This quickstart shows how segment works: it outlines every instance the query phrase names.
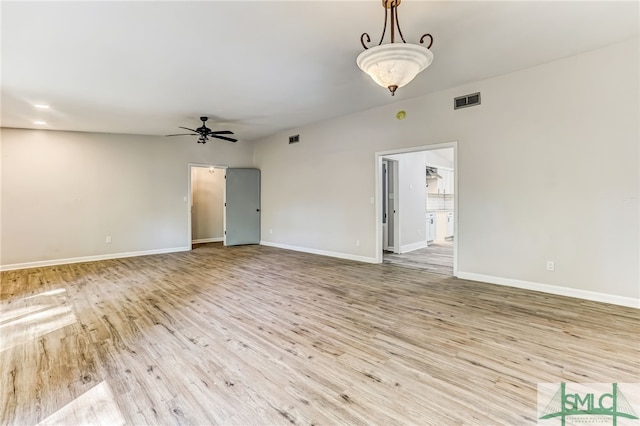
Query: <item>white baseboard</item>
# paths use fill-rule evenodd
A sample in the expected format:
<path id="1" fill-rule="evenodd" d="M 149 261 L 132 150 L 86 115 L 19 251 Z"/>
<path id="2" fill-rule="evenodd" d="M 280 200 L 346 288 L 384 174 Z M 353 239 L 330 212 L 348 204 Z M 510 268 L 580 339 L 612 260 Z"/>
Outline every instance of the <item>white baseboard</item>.
<path id="1" fill-rule="evenodd" d="M 105 260 L 140 256 L 149 255 L 171 253 L 177 252 L 190 251 L 192 247 L 188 246 L 189 247 L 180 247 L 132 252 L 116 253 L 101 255 L 80 257 L 63 259 L 58 259 L 42 261 L 30 262 L 16 264 L 0 265 L 0 271 L 4 271 L 52 266 L 67 264 L 86 262 Z"/>
<path id="2" fill-rule="evenodd" d="M 640 299 L 570 288 L 507 278 L 458 271 L 456 276 L 461 279 L 483 282 L 565 296 L 640 309 Z M 0 271 L 5 271 L 87 262 L 159 254 L 190 251 L 191 246 L 162 249 L 150 250 L 71 258 L 21 263 L 17 264 L 0 265 Z M 376 258 L 289 245 L 264 241 L 260 241 L 261 245 L 314 254 L 369 263 L 378 263 Z M 208 239 L 204 242 L 215 242 L 210 240 L 222 241 L 222 239 Z"/>
<path id="3" fill-rule="evenodd" d="M 212 243 L 213 242 L 222 242 L 224 239 L 224 237 L 216 237 L 212 238 L 198 239 L 192 240 L 192 244 Z"/>
<path id="4" fill-rule="evenodd" d="M 490 276 L 479 274 L 463 272 L 458 271 L 457 277 L 463 279 L 483 282 L 536 291 L 552 294 L 571 297 L 629 307 L 640 309 L 640 299 L 637 299 L 609 294 L 558 286 L 507 278 Z"/>
<path id="5" fill-rule="evenodd" d="M 362 262 L 369 263 L 378 263 L 376 258 L 355 255 L 344 253 L 321 250 L 297 246 L 293 246 L 284 244 L 276 243 L 265 241 L 260 241 L 260 245 L 268 246 L 273 247 L 307 253 L 320 255 Z"/>
<path id="6" fill-rule="evenodd" d="M 406 245 L 400 247 L 400 253 L 402 254 L 428 247 L 428 245 L 427 241 L 421 241 L 419 242 Z"/>

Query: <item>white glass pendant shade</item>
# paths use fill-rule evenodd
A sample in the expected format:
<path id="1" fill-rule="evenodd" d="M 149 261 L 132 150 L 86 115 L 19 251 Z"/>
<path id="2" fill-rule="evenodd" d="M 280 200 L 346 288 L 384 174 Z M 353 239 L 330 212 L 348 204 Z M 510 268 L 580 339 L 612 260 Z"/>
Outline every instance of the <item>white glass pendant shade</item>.
<path id="1" fill-rule="evenodd" d="M 405 43 L 389 43 L 365 49 L 357 58 L 357 65 L 373 79 L 379 85 L 390 89 L 392 93 L 398 88 L 404 86 L 413 80 L 417 74 L 429 66 L 433 60 L 433 54 L 430 50 L 423 46 Z"/>

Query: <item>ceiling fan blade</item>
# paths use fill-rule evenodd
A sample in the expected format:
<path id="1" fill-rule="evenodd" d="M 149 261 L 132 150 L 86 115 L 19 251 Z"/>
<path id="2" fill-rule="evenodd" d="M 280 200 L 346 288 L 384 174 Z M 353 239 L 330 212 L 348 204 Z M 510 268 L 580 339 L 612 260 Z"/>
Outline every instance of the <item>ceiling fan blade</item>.
<path id="1" fill-rule="evenodd" d="M 226 130 L 224 131 L 212 131 L 211 134 L 235 134 L 231 131 Z"/>
<path id="2" fill-rule="evenodd" d="M 232 142 L 237 142 L 237 139 L 227 137 L 223 136 L 220 136 L 215 134 L 211 134 L 210 137 L 226 140 Z"/>
<path id="3" fill-rule="evenodd" d="M 166 137 L 175 136 L 183 136 L 187 135 L 192 136 L 196 136 L 197 134 L 193 133 L 195 134 L 177 134 L 165 135 Z"/>
<path id="4" fill-rule="evenodd" d="M 180 128 L 191 131 L 191 132 L 198 133 L 198 131 L 193 129 L 188 128 L 180 126 L 178 127 Z"/>

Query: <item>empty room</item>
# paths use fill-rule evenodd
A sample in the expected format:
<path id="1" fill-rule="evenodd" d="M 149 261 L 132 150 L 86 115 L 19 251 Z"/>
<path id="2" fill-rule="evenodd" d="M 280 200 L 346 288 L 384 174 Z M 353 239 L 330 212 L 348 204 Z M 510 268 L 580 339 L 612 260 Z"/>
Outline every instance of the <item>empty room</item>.
<path id="1" fill-rule="evenodd" d="M 214 1 L 0 2 L 1 61 L 0 196 L 0 425 L 489 425 L 640 424 L 640 4 L 636 1 L 361 1 Z"/>

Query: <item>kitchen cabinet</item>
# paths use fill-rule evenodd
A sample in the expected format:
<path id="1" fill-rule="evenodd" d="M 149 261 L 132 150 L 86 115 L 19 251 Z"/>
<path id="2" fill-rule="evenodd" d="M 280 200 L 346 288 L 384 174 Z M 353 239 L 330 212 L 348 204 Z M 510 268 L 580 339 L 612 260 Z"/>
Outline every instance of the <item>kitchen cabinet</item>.
<path id="1" fill-rule="evenodd" d="M 445 238 L 448 239 L 452 239 L 454 236 L 454 217 L 453 212 L 447 212 L 446 215 L 447 222 L 446 225 L 446 229 Z"/>
<path id="2" fill-rule="evenodd" d="M 455 186 L 454 183 L 454 174 L 453 170 L 438 168 L 437 172 L 442 178 L 427 178 L 426 182 L 427 186 L 427 194 L 453 194 Z"/>
<path id="3" fill-rule="evenodd" d="M 427 242 L 431 242 L 435 240 L 436 236 L 436 214 L 434 213 L 426 213 L 426 222 L 427 238 Z"/>
<path id="4" fill-rule="evenodd" d="M 454 217 L 452 211 L 437 211 L 436 214 L 436 237 L 434 241 L 442 242 L 454 237 Z"/>
<path id="5" fill-rule="evenodd" d="M 443 184 L 444 190 L 446 194 L 453 194 L 455 189 L 454 180 L 454 171 L 452 170 L 444 170 L 443 180 L 445 181 Z"/>

